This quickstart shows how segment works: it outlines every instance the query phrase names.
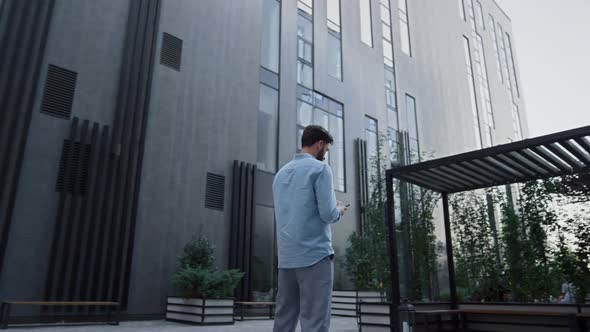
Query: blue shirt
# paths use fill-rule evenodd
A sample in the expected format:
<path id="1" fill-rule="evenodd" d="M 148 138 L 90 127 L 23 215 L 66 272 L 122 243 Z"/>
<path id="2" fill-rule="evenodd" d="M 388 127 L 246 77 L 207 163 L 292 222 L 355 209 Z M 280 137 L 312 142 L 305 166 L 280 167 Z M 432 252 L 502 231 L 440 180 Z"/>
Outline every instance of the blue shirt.
<path id="1" fill-rule="evenodd" d="M 273 184 L 273 192 L 275 208 L 279 268 L 296 268 L 310 266 L 333 253 L 330 225 L 340 220 L 340 211 L 337 207 L 337 203 L 333 186 L 332 172 L 330 166 L 318 160 L 310 154 L 303 153 L 297 155 L 276 174 Z"/>

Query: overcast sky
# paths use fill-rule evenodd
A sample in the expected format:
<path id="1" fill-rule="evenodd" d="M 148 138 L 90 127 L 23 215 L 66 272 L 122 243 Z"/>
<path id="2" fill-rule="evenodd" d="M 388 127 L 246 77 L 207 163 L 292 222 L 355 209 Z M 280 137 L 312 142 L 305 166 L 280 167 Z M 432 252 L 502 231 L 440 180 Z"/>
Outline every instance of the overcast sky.
<path id="1" fill-rule="evenodd" d="M 512 20 L 513 35 L 519 66 L 522 90 L 526 105 L 531 137 L 583 126 L 590 125 L 590 0 L 496 0 Z"/>

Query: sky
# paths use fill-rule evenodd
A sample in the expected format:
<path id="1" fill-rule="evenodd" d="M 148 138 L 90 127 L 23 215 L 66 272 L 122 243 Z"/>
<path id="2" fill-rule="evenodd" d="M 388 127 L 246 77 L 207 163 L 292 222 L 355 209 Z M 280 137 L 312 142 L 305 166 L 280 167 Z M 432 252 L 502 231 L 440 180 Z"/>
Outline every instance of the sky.
<path id="1" fill-rule="evenodd" d="M 584 126 L 590 125 L 590 0 L 496 0 L 512 20 L 512 25 L 515 51 L 519 67 L 521 88 L 525 102 L 528 118 L 528 125 L 531 137 Z"/>

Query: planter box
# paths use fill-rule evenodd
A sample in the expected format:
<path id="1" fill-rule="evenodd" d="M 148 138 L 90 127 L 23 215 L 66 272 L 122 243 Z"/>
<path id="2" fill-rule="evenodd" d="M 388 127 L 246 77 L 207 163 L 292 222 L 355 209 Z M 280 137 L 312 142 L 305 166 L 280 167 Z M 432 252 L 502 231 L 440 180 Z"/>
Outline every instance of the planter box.
<path id="1" fill-rule="evenodd" d="M 358 305 L 359 301 L 370 302 L 381 302 L 383 298 L 379 292 L 369 291 L 333 291 L 332 296 L 332 316 L 354 317 L 358 317 Z"/>
<path id="2" fill-rule="evenodd" d="M 390 332 L 390 319 L 389 315 L 390 309 L 390 303 L 372 303 L 363 301 L 359 303 L 359 331 L 366 332 Z"/>
<path id="3" fill-rule="evenodd" d="M 234 299 L 199 299 L 175 297 L 167 297 L 166 320 L 201 325 L 227 325 L 234 324 L 233 314 L 234 310 Z"/>

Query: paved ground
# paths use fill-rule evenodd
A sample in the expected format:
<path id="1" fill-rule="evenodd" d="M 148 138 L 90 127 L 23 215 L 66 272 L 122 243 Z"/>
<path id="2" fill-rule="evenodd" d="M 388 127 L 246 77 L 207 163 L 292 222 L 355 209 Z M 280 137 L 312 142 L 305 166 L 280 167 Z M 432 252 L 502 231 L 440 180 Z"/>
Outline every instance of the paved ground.
<path id="1" fill-rule="evenodd" d="M 70 326 L 32 327 L 22 327 L 10 329 L 16 332 L 23 332 L 27 331 L 34 332 L 116 332 L 200 332 L 223 332 L 227 331 L 254 332 L 261 332 L 272 331 L 273 320 L 262 320 L 238 322 L 234 325 L 228 326 L 207 327 L 181 324 L 161 320 L 160 321 L 122 322 L 119 326 L 101 325 Z M 330 332 L 358 332 L 356 319 L 343 318 L 333 318 Z"/>

